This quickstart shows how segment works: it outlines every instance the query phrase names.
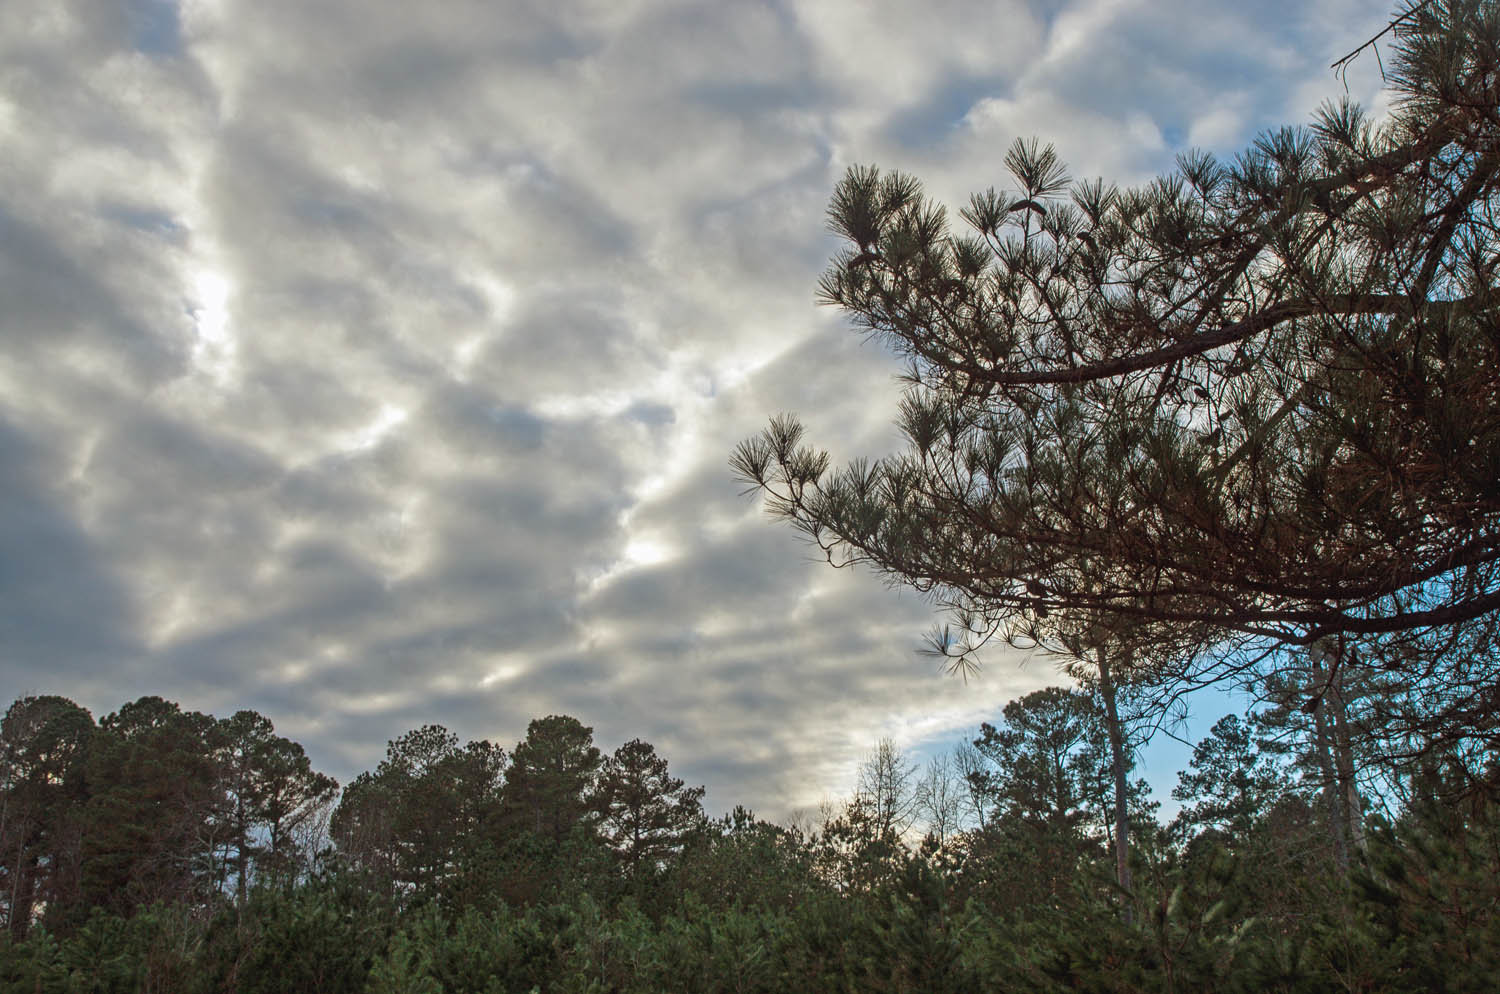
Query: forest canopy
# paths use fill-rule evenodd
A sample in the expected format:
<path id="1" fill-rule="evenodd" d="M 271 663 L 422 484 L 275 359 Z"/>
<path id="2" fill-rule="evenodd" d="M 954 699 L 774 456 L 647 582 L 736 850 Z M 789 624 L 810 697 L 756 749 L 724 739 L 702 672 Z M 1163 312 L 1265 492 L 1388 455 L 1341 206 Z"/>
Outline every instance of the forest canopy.
<path id="1" fill-rule="evenodd" d="M 390 739 L 384 759 L 341 791 L 263 716 L 248 710 L 220 720 L 154 696 L 130 702 L 99 721 L 66 697 L 23 697 L 8 708 L 0 735 L 0 992 L 331 992 L 662 991 L 812 992 L 1290 990 L 1482 990 L 1500 968 L 1500 827 L 1490 795 L 1450 801 L 1475 775 L 1457 756 L 1385 777 L 1382 790 L 1359 796 L 1352 833 L 1328 800 L 1343 788 L 1323 775 L 1316 734 L 1302 713 L 1267 708 L 1222 718 L 1204 738 L 1170 792 L 1179 809 L 1166 818 L 1134 767 L 1127 800 L 1132 884 L 1121 886 L 1114 871 L 1116 821 L 1105 717 L 1097 692 L 1053 687 L 1019 698 L 952 752 L 921 764 L 888 740 L 875 743 L 848 796 L 783 826 L 738 807 L 715 819 L 650 744 L 636 738 L 607 753 L 575 717 L 537 718 L 510 750 L 429 724 Z"/>

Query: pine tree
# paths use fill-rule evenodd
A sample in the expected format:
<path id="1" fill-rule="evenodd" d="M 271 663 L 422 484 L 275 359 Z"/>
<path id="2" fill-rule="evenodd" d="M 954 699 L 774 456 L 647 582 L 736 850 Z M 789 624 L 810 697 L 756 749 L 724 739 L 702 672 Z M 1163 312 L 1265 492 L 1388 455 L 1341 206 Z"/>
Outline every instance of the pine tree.
<path id="1" fill-rule="evenodd" d="M 1247 839 L 1257 821 L 1267 813 L 1274 802 L 1289 786 L 1289 773 L 1261 751 L 1253 726 L 1232 713 L 1218 720 L 1212 727 L 1208 736 L 1196 745 L 1188 769 L 1180 772 L 1171 796 L 1184 804 L 1175 822 L 1181 834 L 1212 831 L 1229 840 Z"/>
<path id="2" fill-rule="evenodd" d="M 594 791 L 600 816 L 600 833 L 623 865 L 627 878 L 638 886 L 679 853 L 690 834 L 702 825 L 704 817 L 701 805 L 704 787 L 690 788 L 669 773 L 667 759 L 658 756 L 651 745 L 636 738 L 622 745 L 604 762 Z"/>
<path id="3" fill-rule="evenodd" d="M 499 808 L 506 754 L 483 739 L 460 747 L 458 736 L 440 725 L 425 725 L 389 742 L 386 756 L 373 773 L 363 773 L 350 784 L 333 815 L 330 830 L 341 851 L 397 891 L 414 897 L 433 897 L 451 887 L 465 869 L 462 864 Z"/>
<path id="4" fill-rule="evenodd" d="M 602 761 L 600 750 L 593 744 L 592 729 L 572 717 L 554 715 L 531 721 L 525 739 L 516 745 L 505 779 L 502 816 L 506 824 L 516 830 L 528 832 L 559 847 L 577 827 L 591 828 L 591 795 Z"/>
<path id="5" fill-rule="evenodd" d="M 331 778 L 314 771 L 301 746 L 275 734 L 272 721 L 254 711 L 241 711 L 217 724 L 217 757 L 224 797 L 221 819 L 225 827 L 224 842 L 228 851 L 222 869 L 233 876 L 236 902 L 242 905 L 246 899 L 253 865 L 257 875 L 286 878 L 296 873 L 291 847 L 294 829 L 332 799 L 338 784 Z"/>
<path id="6" fill-rule="evenodd" d="M 40 907 L 55 913 L 75 899 L 82 866 L 80 809 L 86 796 L 85 766 L 95 727 L 89 712 L 62 696 L 23 697 L 12 704 L 0 725 L 0 907 L 5 908 L 5 924 L 12 939 L 24 938 Z"/>
<path id="7" fill-rule="evenodd" d="M 1500 603 L 1500 345 L 1494 333 L 1500 238 L 1491 220 L 1500 196 L 1500 8 L 1491 0 L 1451 0 L 1403 6 L 1384 65 L 1396 99 L 1391 118 L 1377 124 L 1348 102 L 1325 105 L 1311 126 L 1267 132 L 1232 163 L 1188 151 L 1173 172 L 1140 189 L 1121 190 L 1099 181 L 1073 183 L 1052 147 L 1019 140 L 1004 158 L 1015 187 L 976 194 L 959 215 L 968 233 L 957 232 L 911 176 L 851 168 L 829 205 L 830 224 L 848 243 L 824 277 L 821 295 L 906 358 L 909 389 L 898 414 L 906 452 L 832 471 L 828 454 L 804 444 L 801 424 L 785 415 L 736 450 L 733 467 L 837 565 L 863 561 L 892 579 L 930 593 L 969 629 L 995 630 L 1021 643 L 1048 638 L 1048 618 L 1059 609 L 1214 632 L 1225 674 L 1245 664 L 1232 650 L 1315 644 L 1326 637 L 1400 643 L 1390 661 L 1436 692 L 1443 709 L 1405 713 L 1415 729 L 1460 736 L 1477 721 L 1494 728 L 1494 709 L 1470 708 L 1465 699 L 1495 700 L 1494 615 Z M 1185 675 L 1204 656 L 1178 660 Z"/>
<path id="8" fill-rule="evenodd" d="M 220 878 L 225 825 L 218 818 L 225 800 L 216 760 L 217 724 L 210 715 L 184 711 L 176 704 L 151 695 L 127 704 L 103 719 L 90 744 L 86 773 L 88 796 L 83 809 L 81 903 L 124 915 L 155 902 L 206 901 Z"/>

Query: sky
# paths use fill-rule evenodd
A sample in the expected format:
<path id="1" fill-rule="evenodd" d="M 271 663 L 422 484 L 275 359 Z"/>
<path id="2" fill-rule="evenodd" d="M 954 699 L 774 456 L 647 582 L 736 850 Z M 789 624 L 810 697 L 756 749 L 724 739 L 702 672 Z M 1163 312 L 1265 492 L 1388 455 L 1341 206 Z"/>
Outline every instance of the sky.
<path id="1" fill-rule="evenodd" d="M 573 714 L 606 750 L 643 737 L 720 812 L 740 803 L 779 819 L 848 793 L 859 763 L 883 736 L 917 756 L 962 740 L 1014 698 L 1058 679 L 1052 662 L 994 650 L 967 684 L 916 653 L 937 616 L 929 603 L 866 572 L 830 569 L 731 475 L 730 450 L 780 412 L 796 412 L 836 462 L 894 451 L 899 362 L 815 298 L 817 279 L 838 247 L 823 216 L 835 182 L 854 163 L 912 172 L 948 205 L 1007 179 L 999 162 L 1017 136 L 1054 142 L 1074 176 L 1133 185 L 1164 171 L 1190 146 L 1231 157 L 1265 128 L 1306 122 L 1320 102 L 1348 94 L 1377 111 L 1384 105 L 1376 62 L 1362 58 L 1341 82 L 1327 66 L 1380 29 L 1391 9 L 1371 2 L 739 0 L 5 0 L 0 15 L 0 707 L 22 694 L 64 694 L 101 716 L 146 693 L 221 716 L 254 708 L 344 783 L 381 760 L 387 740 L 429 722 L 510 748 L 536 716 Z M 1145 773 L 1171 782 L 1170 758 Z"/>

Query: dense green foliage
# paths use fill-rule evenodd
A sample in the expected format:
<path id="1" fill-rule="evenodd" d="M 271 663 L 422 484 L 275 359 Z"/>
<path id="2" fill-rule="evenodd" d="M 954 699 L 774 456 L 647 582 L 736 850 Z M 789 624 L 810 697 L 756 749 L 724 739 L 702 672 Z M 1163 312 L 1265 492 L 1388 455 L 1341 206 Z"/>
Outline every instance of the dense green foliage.
<path id="1" fill-rule="evenodd" d="M 1317 733 L 1305 723 L 1289 732 L 1274 707 L 1217 722 L 1172 791 L 1182 807 L 1168 825 L 1157 821 L 1141 781 L 1131 790 L 1132 886 L 1115 882 L 1102 712 L 1088 691 L 1046 689 L 1015 701 L 979 731 L 964 760 L 931 765 L 925 777 L 887 741 L 873 751 L 854 796 L 810 829 L 775 826 L 740 808 L 720 820 L 702 814 L 702 788 L 687 788 L 649 744 L 635 739 L 606 756 L 576 719 L 556 715 L 535 722 L 511 752 L 430 725 L 394 739 L 376 771 L 359 776 L 338 798 L 297 747 L 251 711 L 221 722 L 154 697 L 130 703 L 98 723 L 64 698 L 24 698 L 11 705 L 0 733 L 0 901 L 9 937 L 0 942 L 0 992 L 321 992 L 860 991 L 1415 991 L 1484 989 L 1500 971 L 1500 811 L 1495 802 L 1496 766 L 1473 766 L 1467 752 L 1381 779 L 1401 796 L 1361 798 L 1358 832 L 1346 836 L 1326 796 L 1343 789 L 1297 759 Z M 1347 872 L 1335 857 L 1336 837 L 1350 844 Z M 962 809 L 936 805 L 937 796 L 969 797 Z"/>

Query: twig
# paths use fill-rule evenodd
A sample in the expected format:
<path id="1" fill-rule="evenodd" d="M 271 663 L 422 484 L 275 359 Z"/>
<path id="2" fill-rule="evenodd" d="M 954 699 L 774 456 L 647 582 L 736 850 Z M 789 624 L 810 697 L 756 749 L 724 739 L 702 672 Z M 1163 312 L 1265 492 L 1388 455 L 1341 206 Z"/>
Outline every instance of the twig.
<path id="1" fill-rule="evenodd" d="M 1390 21 L 1382 30 L 1347 54 L 1331 64 L 1330 69 L 1344 76 L 1349 64 L 1364 50 L 1373 46 L 1384 36 L 1431 4 L 1433 0 L 1421 0 L 1421 1 Z M 1381 64 L 1381 76 L 1385 79 L 1383 64 Z M 1376 54 L 1379 61 L 1378 48 Z"/>

